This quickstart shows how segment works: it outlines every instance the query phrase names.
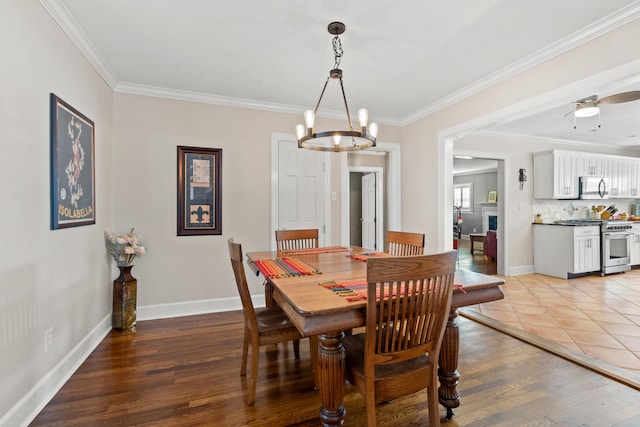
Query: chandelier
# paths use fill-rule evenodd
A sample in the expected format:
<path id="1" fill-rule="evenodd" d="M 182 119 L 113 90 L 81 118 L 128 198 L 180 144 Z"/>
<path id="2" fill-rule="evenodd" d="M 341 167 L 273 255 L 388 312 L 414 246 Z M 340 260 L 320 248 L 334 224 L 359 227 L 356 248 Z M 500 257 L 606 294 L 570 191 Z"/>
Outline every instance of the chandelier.
<path id="1" fill-rule="evenodd" d="M 295 127 L 298 140 L 298 147 L 319 151 L 331 151 L 335 152 L 360 150 L 371 147 L 375 147 L 378 127 L 376 123 L 368 123 L 368 112 L 365 108 L 358 110 L 359 131 L 353 129 L 351 118 L 348 107 L 342 77 L 342 71 L 339 67 L 343 51 L 339 35 L 345 32 L 346 26 L 340 22 L 333 22 L 328 25 L 328 32 L 334 36 L 332 42 L 334 54 L 334 68 L 330 71 L 314 110 L 308 110 L 304 112 L 305 125 L 299 124 Z M 315 117 L 330 79 L 335 79 L 339 80 L 342 96 L 344 103 L 349 130 L 342 130 L 319 132 L 314 131 Z"/>

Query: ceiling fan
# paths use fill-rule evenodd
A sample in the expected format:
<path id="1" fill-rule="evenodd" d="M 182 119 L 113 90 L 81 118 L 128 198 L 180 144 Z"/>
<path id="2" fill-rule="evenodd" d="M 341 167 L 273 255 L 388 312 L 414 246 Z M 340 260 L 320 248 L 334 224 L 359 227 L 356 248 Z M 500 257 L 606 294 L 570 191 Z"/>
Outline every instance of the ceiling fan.
<path id="1" fill-rule="evenodd" d="M 566 114 L 565 117 L 574 112 L 574 129 L 576 129 L 576 118 L 582 118 L 591 117 L 600 113 L 600 104 L 615 104 L 628 102 L 638 100 L 640 100 L 640 91 L 630 91 L 611 95 L 603 98 L 598 98 L 598 96 L 594 95 L 575 101 L 576 109 Z M 598 122 L 598 128 L 600 128 L 600 124 Z"/>
<path id="2" fill-rule="evenodd" d="M 638 100 L 640 100 L 640 91 L 630 91 L 612 95 L 599 99 L 597 95 L 594 95 L 575 101 L 576 107 L 575 111 L 571 111 L 579 118 L 584 117 L 590 117 L 599 113 L 599 104 L 612 104 L 623 103 Z"/>

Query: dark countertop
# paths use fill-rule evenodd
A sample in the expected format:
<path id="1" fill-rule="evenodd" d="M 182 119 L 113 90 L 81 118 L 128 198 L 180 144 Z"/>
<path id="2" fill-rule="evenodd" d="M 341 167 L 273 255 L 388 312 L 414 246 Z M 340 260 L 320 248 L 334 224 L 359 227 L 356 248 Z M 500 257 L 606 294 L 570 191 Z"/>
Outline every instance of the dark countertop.
<path id="1" fill-rule="evenodd" d="M 587 222 L 589 221 L 582 222 L 578 222 L 572 221 L 568 222 L 564 221 L 559 221 L 561 222 L 557 222 L 531 223 L 534 225 L 542 225 L 563 226 L 569 226 L 573 227 L 580 226 L 593 226 L 598 227 L 602 224 L 598 222 Z"/>

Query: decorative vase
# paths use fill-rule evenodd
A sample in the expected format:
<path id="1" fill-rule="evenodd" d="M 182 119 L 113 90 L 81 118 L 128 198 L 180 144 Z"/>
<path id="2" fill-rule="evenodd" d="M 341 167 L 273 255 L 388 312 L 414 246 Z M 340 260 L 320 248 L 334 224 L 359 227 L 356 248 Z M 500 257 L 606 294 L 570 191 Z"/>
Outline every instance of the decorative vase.
<path id="1" fill-rule="evenodd" d="M 137 287 L 137 279 L 131 275 L 131 270 L 133 266 L 118 266 L 120 273 L 113 283 L 113 303 L 112 326 L 114 329 L 127 330 L 134 328 L 136 323 Z"/>

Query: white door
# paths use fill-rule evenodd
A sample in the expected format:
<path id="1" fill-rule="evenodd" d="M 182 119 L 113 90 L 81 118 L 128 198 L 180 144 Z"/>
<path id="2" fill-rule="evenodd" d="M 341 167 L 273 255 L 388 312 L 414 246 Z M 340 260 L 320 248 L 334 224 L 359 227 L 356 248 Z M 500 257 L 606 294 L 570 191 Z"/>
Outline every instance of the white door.
<path id="1" fill-rule="evenodd" d="M 362 247 L 370 249 L 377 249 L 376 244 L 376 177 L 375 173 L 368 173 L 370 174 L 363 175 L 361 180 L 362 184 Z"/>
<path id="2" fill-rule="evenodd" d="M 319 229 L 319 245 L 324 246 L 324 184 L 323 157 L 322 153 L 304 149 L 299 149 L 295 141 L 278 140 L 278 216 L 277 229 L 300 229 L 315 228 Z"/>

